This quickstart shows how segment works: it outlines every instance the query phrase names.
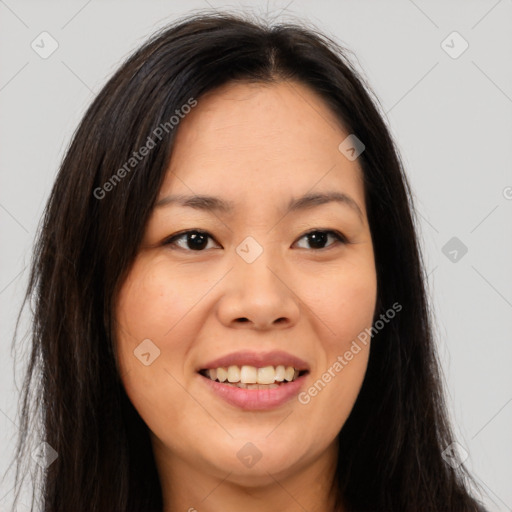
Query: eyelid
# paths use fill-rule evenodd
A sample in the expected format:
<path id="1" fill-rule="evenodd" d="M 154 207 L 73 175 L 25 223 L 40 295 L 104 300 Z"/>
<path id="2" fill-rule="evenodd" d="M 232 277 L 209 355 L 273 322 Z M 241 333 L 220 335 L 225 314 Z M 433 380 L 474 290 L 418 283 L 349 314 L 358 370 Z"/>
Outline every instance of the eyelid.
<path id="1" fill-rule="evenodd" d="M 162 241 L 162 245 L 169 245 L 175 240 L 187 234 L 192 232 L 201 234 L 206 236 L 212 240 L 219 245 L 220 245 L 215 239 L 208 231 L 201 229 L 188 229 L 175 233 L 167 237 Z M 188 251 L 191 252 L 203 252 L 201 251 Z"/>
<path id="2" fill-rule="evenodd" d="M 299 236 L 294 243 L 311 234 L 319 232 L 333 235 L 338 243 L 343 245 L 351 243 L 342 232 L 335 229 L 323 228 L 312 228 Z M 222 247 L 208 231 L 201 229 L 186 229 L 167 237 L 162 241 L 162 245 L 171 245 L 174 241 L 187 234 L 192 232 L 201 234 L 206 236 L 212 240 L 218 245 Z M 324 252 L 337 243 L 336 243 L 320 249 L 307 249 L 314 252 Z M 176 246 L 177 249 L 181 249 L 187 252 L 204 252 L 204 250 L 199 251 L 195 251 Z"/>
<path id="3" fill-rule="evenodd" d="M 314 228 L 299 236 L 294 244 L 298 241 L 310 234 L 318 232 L 329 234 L 333 235 L 336 239 L 338 243 L 340 243 L 344 245 L 350 243 L 346 236 L 341 232 L 335 229 L 323 228 Z M 331 247 L 337 244 L 332 244 L 322 249 L 310 249 L 314 252 L 320 252 L 328 250 Z"/>

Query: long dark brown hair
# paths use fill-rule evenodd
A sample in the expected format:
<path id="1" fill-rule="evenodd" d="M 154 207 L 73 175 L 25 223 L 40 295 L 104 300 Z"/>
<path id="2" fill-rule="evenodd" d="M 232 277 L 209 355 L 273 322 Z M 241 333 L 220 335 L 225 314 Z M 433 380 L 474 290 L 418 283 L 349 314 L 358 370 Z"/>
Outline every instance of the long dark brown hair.
<path id="1" fill-rule="evenodd" d="M 146 224 L 169 163 L 177 128 L 170 127 L 169 119 L 193 98 L 200 103 L 203 94 L 233 80 L 267 83 L 289 80 L 305 84 L 323 98 L 345 127 L 366 145 L 359 159 L 364 177 L 367 210 L 374 247 L 378 288 L 376 319 L 395 301 L 403 306 L 403 311 L 373 338 L 365 381 L 348 420 L 341 430 L 336 484 L 338 493 L 350 511 L 477 511 L 478 505 L 468 492 L 470 478 L 463 465 L 454 469 L 441 454 L 454 441 L 447 419 L 426 294 L 424 266 L 421 259 L 409 186 L 397 151 L 378 107 L 378 100 L 349 58 L 349 51 L 315 29 L 305 28 L 302 23 L 272 24 L 239 15 L 206 12 L 189 16 L 157 33 L 122 65 L 93 101 L 73 137 L 58 174 L 40 226 L 26 298 L 32 304 L 31 351 L 20 404 L 20 435 L 16 452 L 18 492 L 35 442 L 44 440 L 59 454 L 56 460 L 36 477 L 44 512 L 162 511 L 162 494 L 146 426 L 125 394 L 116 364 L 113 314 L 117 293 L 137 253 Z M 126 163 L 166 121 L 167 128 L 147 156 L 127 171 Z M 119 180 L 111 178 L 124 166 L 126 171 Z"/>

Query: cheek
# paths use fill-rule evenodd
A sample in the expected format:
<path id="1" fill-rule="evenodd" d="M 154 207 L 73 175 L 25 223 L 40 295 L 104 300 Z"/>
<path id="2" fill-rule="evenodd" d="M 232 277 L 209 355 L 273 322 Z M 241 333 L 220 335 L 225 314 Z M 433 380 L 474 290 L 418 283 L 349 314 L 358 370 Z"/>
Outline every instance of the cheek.
<path id="1" fill-rule="evenodd" d="M 373 261 L 369 260 L 366 265 L 346 265 L 343 269 L 337 268 L 324 275 L 316 276 L 315 279 L 320 279 L 323 284 L 322 287 L 309 285 L 309 290 L 314 290 L 314 295 L 308 294 L 309 299 L 315 306 L 315 312 L 322 321 L 324 333 L 320 338 L 324 340 L 324 347 L 329 355 L 347 350 L 351 343 L 366 328 L 370 327 L 373 320 L 376 305 L 377 287 L 376 275 Z"/>
<path id="2" fill-rule="evenodd" d="M 306 411 L 318 418 L 318 429 L 323 430 L 327 437 L 336 435 L 342 427 L 349 415 L 356 400 L 366 372 L 370 347 L 370 338 L 364 330 L 371 328 L 375 310 L 377 289 L 375 269 L 370 259 L 367 265 L 347 266 L 345 270 L 336 269 L 328 279 L 324 277 L 325 287 L 312 298 L 312 303 L 316 304 L 315 312 L 322 321 L 319 325 L 323 335 L 318 336 L 323 342 L 324 357 L 320 366 L 315 371 L 315 377 L 299 398 L 299 402 L 304 405 Z M 328 415 L 329 422 L 324 421 Z"/>
<path id="3" fill-rule="evenodd" d="M 187 322 L 187 315 L 198 302 L 210 285 L 202 279 L 180 279 L 180 272 L 162 260 L 145 258 L 139 255 L 119 292 L 116 308 L 116 349 L 122 378 L 125 389 L 132 402 L 140 412 L 147 410 L 149 415 L 171 393 L 179 393 L 180 389 L 177 381 L 182 382 L 185 370 L 183 364 L 191 341 L 195 338 L 200 325 L 193 322 Z"/>
<path id="4" fill-rule="evenodd" d="M 181 322 L 194 308 L 212 285 L 215 279 L 206 279 L 196 273 L 191 275 L 187 268 L 182 268 L 171 265 L 163 257 L 154 259 L 139 257 L 132 268 L 129 275 L 120 291 L 117 304 L 117 318 L 121 328 L 125 329 L 134 337 L 141 340 L 147 338 L 158 340 L 164 347 L 172 340 L 174 350 L 176 345 L 183 336 L 177 337 L 173 334 L 188 322 Z"/>

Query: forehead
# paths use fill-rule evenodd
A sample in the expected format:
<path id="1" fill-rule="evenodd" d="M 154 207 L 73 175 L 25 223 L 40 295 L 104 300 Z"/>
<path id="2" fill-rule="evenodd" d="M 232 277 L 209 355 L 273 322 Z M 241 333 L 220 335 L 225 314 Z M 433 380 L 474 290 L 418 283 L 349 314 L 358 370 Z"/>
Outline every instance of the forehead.
<path id="1" fill-rule="evenodd" d="M 298 197 L 309 191 L 336 190 L 356 197 L 363 203 L 363 184 L 361 170 L 357 161 L 350 161 L 339 151 L 338 146 L 349 134 L 336 116 L 321 98 L 307 86 L 294 82 L 281 82 L 272 84 L 250 83 L 230 83 L 199 98 L 197 106 L 180 121 L 169 168 L 158 199 L 173 194 L 201 194 L 208 193 L 248 205 L 252 201 L 264 203 L 280 195 Z"/>

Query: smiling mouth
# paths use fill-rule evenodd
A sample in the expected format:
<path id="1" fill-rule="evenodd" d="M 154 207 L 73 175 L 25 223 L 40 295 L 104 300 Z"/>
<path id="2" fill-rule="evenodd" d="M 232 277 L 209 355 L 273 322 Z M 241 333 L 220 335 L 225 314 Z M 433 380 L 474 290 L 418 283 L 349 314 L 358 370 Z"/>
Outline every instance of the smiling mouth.
<path id="1" fill-rule="evenodd" d="M 222 367 L 211 369 L 203 369 L 199 371 L 202 376 L 216 382 L 229 386 L 244 389 L 255 389 L 259 390 L 276 388 L 294 381 L 298 378 L 308 373 L 308 370 L 302 370 L 289 366 L 280 365 L 276 366 L 268 366 L 260 368 L 248 365 L 240 366 L 233 365 L 228 367 Z"/>

